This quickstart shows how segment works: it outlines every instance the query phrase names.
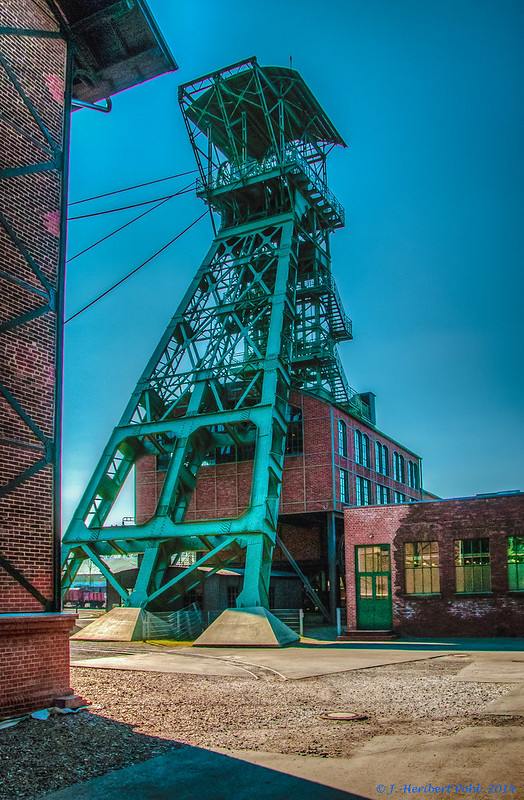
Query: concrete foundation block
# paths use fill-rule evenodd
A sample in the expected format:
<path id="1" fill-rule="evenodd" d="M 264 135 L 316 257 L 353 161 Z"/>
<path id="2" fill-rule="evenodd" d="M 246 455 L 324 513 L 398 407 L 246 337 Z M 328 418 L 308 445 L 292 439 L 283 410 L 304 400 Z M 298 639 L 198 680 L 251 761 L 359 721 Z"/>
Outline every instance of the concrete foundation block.
<path id="1" fill-rule="evenodd" d="M 251 607 L 253 608 L 227 609 L 209 626 L 192 645 L 198 647 L 222 646 L 255 647 L 282 647 L 298 641 L 300 636 L 282 622 L 269 611 L 262 607 Z"/>

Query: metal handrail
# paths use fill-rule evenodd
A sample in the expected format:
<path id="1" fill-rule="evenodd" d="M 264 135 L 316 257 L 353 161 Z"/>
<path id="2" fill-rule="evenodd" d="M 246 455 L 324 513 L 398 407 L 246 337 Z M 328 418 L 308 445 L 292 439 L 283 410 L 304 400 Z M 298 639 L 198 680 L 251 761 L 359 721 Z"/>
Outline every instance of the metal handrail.
<path id="1" fill-rule="evenodd" d="M 333 193 L 301 154 L 296 147 L 288 145 L 284 148 L 280 157 L 273 154 L 266 156 L 260 162 L 253 160 L 246 160 L 238 164 L 233 164 L 227 161 L 223 162 L 217 169 L 215 177 L 207 182 L 208 189 L 212 189 L 240 183 L 247 178 L 265 174 L 279 167 L 294 165 L 302 172 L 313 186 L 324 198 L 343 223 L 344 221 L 344 209 Z M 197 179 L 197 191 L 203 191 L 206 187 L 202 179 Z"/>

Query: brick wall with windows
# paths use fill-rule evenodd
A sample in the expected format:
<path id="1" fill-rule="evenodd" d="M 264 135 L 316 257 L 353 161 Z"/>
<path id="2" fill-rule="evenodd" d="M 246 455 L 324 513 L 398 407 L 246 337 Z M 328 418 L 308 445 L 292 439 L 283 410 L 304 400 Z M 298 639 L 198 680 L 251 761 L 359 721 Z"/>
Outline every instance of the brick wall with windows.
<path id="1" fill-rule="evenodd" d="M 348 611 L 348 631 L 357 629 L 355 571 L 355 546 L 389 544 L 391 548 L 391 573 L 393 616 L 393 629 L 401 636 L 446 636 L 473 637 L 496 636 L 524 636 L 524 493 L 508 493 L 502 494 L 369 508 L 348 508 L 345 513 L 346 562 Z"/>
<path id="2" fill-rule="evenodd" d="M 290 395 L 289 433 L 284 466 L 279 513 L 283 515 L 343 510 L 346 505 L 372 505 L 421 499 L 420 458 L 358 419 L 316 398 L 293 391 Z M 252 462 L 233 455 L 230 462 L 202 466 L 199 471 L 195 491 L 186 515 L 187 520 L 212 519 L 241 514 L 248 502 L 251 484 Z M 156 464 L 154 456 L 146 456 L 138 462 L 136 471 L 137 523 L 143 523 L 152 516 L 160 493 L 166 465 Z M 402 482 L 393 478 L 394 453 L 402 462 Z"/>

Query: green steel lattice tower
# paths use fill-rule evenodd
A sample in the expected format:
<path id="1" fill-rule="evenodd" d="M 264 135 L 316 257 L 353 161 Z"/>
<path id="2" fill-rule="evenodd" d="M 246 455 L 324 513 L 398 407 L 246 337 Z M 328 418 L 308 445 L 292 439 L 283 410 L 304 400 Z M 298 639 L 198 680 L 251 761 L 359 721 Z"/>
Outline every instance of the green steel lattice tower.
<path id="1" fill-rule="evenodd" d="M 331 274 L 329 234 L 344 224 L 343 209 L 326 185 L 326 156 L 333 147 L 344 142 L 298 73 L 290 68 L 261 67 L 254 58 L 203 77 L 179 88 L 180 104 L 200 173 L 196 193 L 221 217 L 220 229 L 135 389 L 120 422 L 113 433 L 64 538 L 64 590 L 68 588 L 84 558 L 91 558 L 120 594 L 125 605 L 152 609 L 177 598 L 232 561 L 245 561 L 244 581 L 237 607 L 267 606 L 272 554 L 275 541 L 287 424 L 287 401 L 290 387 L 314 394 L 357 413 L 366 414 L 360 397 L 348 387 L 336 350 L 337 341 L 351 338 L 351 323 L 345 315 Z M 200 467 L 223 447 L 238 447 L 253 460 L 251 495 L 247 510 L 238 517 L 218 520 L 185 521 Z M 148 453 L 164 458 L 167 469 L 154 516 L 142 525 L 104 527 L 104 523 L 134 463 Z M 100 557 L 132 553 L 143 554 L 134 588 L 129 595 Z M 206 553 L 171 580 L 166 577 L 166 569 L 188 550 Z"/>

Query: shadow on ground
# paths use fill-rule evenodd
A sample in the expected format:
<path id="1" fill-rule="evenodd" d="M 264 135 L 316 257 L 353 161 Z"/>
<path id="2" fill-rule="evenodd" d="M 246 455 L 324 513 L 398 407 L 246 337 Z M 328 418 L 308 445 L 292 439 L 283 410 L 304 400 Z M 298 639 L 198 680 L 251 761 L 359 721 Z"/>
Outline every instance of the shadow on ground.
<path id="1" fill-rule="evenodd" d="M 360 796 L 311 780 L 296 777 L 285 772 L 249 763 L 241 759 L 202 748 L 186 745 L 178 741 L 139 733 L 130 725 L 89 712 L 81 712 L 76 715 L 50 717 L 47 721 L 28 719 L 1 732 L 0 787 L 0 800 L 88 800 L 168 800 L 228 800 L 233 797 L 237 800 L 281 800 L 365 800 Z"/>
<path id="2" fill-rule="evenodd" d="M 192 746 L 184 746 L 165 755 L 121 770 L 115 771 L 86 783 L 75 785 L 44 797 L 39 800 L 118 800 L 124 797 L 128 800 L 207 800 L 251 800 L 256 796 L 258 800 L 367 800 L 364 797 L 313 781 L 300 778 L 272 769 L 253 764 L 231 756 Z"/>

